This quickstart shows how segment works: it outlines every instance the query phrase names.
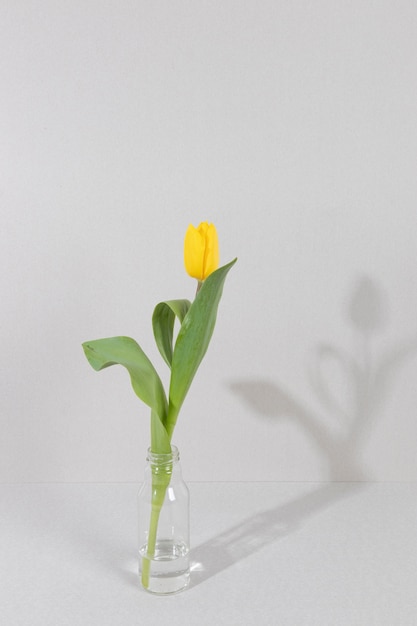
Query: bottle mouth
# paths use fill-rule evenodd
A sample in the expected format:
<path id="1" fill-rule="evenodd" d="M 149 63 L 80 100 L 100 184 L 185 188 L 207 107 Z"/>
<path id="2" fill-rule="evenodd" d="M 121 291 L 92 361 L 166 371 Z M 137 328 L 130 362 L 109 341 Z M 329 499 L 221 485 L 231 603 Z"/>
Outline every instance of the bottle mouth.
<path id="1" fill-rule="evenodd" d="M 153 465 L 157 465 L 159 466 L 172 463 L 172 462 L 179 461 L 179 451 L 176 446 L 172 445 L 171 448 L 171 453 L 165 453 L 161 454 L 152 452 L 151 448 L 148 448 L 147 455 L 147 461 Z"/>

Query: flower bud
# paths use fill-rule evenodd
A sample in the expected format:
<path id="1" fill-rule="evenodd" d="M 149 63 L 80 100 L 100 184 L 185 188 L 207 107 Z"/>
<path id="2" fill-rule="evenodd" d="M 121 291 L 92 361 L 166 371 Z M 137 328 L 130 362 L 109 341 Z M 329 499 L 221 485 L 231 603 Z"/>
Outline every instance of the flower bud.
<path id="1" fill-rule="evenodd" d="M 188 274 L 199 281 L 203 281 L 214 271 L 219 267 L 219 250 L 217 232 L 215 226 L 206 222 L 202 222 L 197 228 L 190 224 L 186 232 L 184 246 L 184 257 L 185 267 Z"/>

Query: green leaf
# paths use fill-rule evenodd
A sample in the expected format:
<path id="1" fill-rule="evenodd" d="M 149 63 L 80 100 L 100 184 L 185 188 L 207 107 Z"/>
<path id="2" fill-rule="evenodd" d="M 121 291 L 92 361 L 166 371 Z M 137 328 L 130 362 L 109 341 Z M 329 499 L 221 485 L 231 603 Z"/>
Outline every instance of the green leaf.
<path id="1" fill-rule="evenodd" d="M 218 307 L 227 274 L 237 259 L 236 259 L 212 273 L 204 282 L 182 323 L 175 345 L 172 361 L 171 383 L 170 384 L 168 417 L 166 426 L 169 437 L 171 438 L 178 414 L 195 374 L 207 350 L 215 325 Z"/>
<path id="2" fill-rule="evenodd" d="M 97 371 L 116 364 L 124 366 L 129 372 L 133 389 L 137 396 L 152 409 L 151 414 L 151 447 L 154 452 L 163 453 L 171 451 L 169 438 L 166 431 L 165 425 L 167 417 L 167 401 L 161 380 L 152 364 L 135 340 L 128 337 L 113 337 L 90 341 L 82 344 L 86 356 L 91 366 Z"/>
<path id="3" fill-rule="evenodd" d="M 156 411 L 151 410 L 151 452 L 158 454 L 167 454 L 171 453 L 171 448 L 170 439 L 164 425 L 160 419 Z"/>
<path id="4" fill-rule="evenodd" d="M 155 308 L 152 319 L 153 330 L 155 338 L 159 351 L 169 367 L 171 367 L 173 352 L 173 334 L 175 319 L 177 317 L 181 325 L 191 305 L 189 300 L 184 299 L 180 300 L 173 300 L 159 303 Z"/>

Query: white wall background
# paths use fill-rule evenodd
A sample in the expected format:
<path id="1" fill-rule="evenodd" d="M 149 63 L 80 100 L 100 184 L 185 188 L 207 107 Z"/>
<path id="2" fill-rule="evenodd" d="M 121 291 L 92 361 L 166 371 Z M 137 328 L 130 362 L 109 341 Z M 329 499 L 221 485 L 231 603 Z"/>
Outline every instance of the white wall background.
<path id="1" fill-rule="evenodd" d="M 140 481 L 149 437 L 149 410 L 135 397 L 122 367 L 95 373 L 83 357 L 81 341 L 120 334 L 134 336 L 163 372 L 165 367 L 154 346 L 150 321 L 154 305 L 162 299 L 194 296 L 194 282 L 183 272 L 182 241 L 188 222 L 214 221 L 220 235 L 222 263 L 240 257 L 227 280 L 214 338 L 184 406 L 174 439 L 181 451 L 187 480 L 415 480 L 417 472 L 417 263 L 416 256 L 417 210 L 417 6 L 414 0 L 382 1 L 171 0 L 147 2 L 140 0 L 3 0 L 0 4 L 0 140 L 1 272 L 0 481 Z"/>

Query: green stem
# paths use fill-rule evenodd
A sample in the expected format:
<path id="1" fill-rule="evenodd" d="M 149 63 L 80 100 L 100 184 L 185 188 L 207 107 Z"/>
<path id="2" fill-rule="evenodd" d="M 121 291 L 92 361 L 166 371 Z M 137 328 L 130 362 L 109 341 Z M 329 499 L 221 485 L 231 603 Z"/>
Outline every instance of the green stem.
<path id="1" fill-rule="evenodd" d="M 158 467 L 152 468 L 153 473 L 152 480 L 152 493 L 151 512 L 146 555 L 142 557 L 142 567 L 141 580 L 142 584 L 145 589 L 149 588 L 149 580 L 150 576 L 151 562 L 155 555 L 158 527 L 161 510 L 165 499 L 165 495 L 170 482 L 172 466 L 159 468 Z"/>

